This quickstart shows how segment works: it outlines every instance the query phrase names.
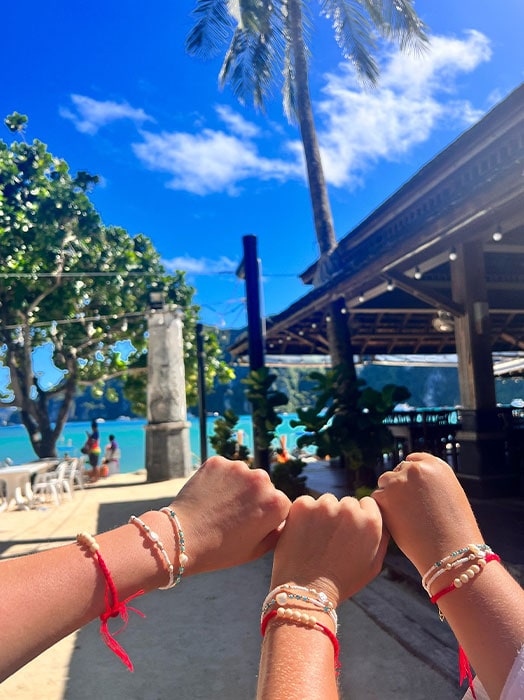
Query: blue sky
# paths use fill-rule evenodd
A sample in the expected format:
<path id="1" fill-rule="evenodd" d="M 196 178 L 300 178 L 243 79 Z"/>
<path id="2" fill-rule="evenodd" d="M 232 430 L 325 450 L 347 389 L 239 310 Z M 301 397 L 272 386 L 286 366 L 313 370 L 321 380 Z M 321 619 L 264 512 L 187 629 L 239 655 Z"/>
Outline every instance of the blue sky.
<path id="1" fill-rule="evenodd" d="M 167 267 L 188 270 L 188 281 L 195 286 L 204 321 L 217 326 L 238 327 L 245 324 L 243 283 L 233 275 L 242 255 L 242 235 L 256 233 L 264 275 L 263 288 L 266 313 L 277 313 L 308 291 L 297 277 L 318 255 L 297 129 L 283 118 L 278 91 L 263 115 L 239 104 L 228 89 L 218 91 L 219 58 L 204 62 L 185 55 L 184 42 L 192 23 L 193 0 L 139 2 L 30 0 L 3 4 L 2 17 L 0 116 L 16 111 L 29 115 L 28 137 L 45 141 L 52 153 L 67 160 L 73 170 L 87 170 L 102 177 L 92 198 L 105 223 L 123 226 L 133 235 L 142 231 L 152 239 Z M 523 0 L 506 0 L 497 4 L 481 0 L 418 0 L 416 8 L 431 30 L 431 48 L 424 56 L 404 56 L 391 49 L 381 56 L 382 78 L 377 90 L 361 89 L 350 66 L 342 60 L 326 19 L 317 16 L 312 44 L 311 89 L 337 234 L 340 239 L 415 172 L 524 80 Z M 311 3 L 316 13 L 321 3 Z M 2 139 L 11 139 L 4 129 Z"/>

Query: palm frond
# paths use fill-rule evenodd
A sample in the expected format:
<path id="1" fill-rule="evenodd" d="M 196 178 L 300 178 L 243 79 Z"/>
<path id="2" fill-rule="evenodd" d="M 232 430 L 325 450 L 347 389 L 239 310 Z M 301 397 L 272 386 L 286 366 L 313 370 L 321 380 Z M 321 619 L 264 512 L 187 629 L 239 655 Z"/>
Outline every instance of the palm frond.
<path id="1" fill-rule="evenodd" d="M 321 0 L 321 12 L 331 21 L 335 34 L 335 38 L 342 52 L 343 56 L 352 62 L 361 78 L 374 85 L 378 79 L 379 71 L 374 55 L 376 51 L 375 31 L 374 25 L 382 20 L 377 7 L 377 0 Z M 366 6 L 365 11 L 362 5 Z"/>
<path id="2" fill-rule="evenodd" d="M 425 25 L 414 10 L 414 0 L 362 0 L 365 6 L 379 32 L 386 38 L 396 41 L 402 50 L 424 48 L 428 41 Z"/>
<path id="3" fill-rule="evenodd" d="M 197 19 L 186 39 L 186 50 L 191 55 L 207 58 L 216 55 L 220 50 L 222 45 L 228 41 L 235 24 L 234 20 L 230 13 L 228 0 L 199 0 L 192 14 Z"/>
<path id="4" fill-rule="evenodd" d="M 282 56 L 284 49 L 284 39 L 281 20 L 273 4 L 256 0 L 240 0 L 238 6 L 240 19 L 225 57 L 219 76 L 221 86 L 229 83 L 236 97 L 243 103 L 248 99 L 252 100 L 255 106 L 262 109 L 274 83 L 277 70 L 282 63 Z"/>

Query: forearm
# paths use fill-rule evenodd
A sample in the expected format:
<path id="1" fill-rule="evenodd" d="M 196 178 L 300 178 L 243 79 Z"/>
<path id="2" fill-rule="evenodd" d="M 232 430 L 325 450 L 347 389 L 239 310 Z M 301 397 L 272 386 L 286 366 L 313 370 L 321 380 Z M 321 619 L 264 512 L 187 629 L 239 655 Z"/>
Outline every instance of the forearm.
<path id="1" fill-rule="evenodd" d="M 337 700 L 339 696 L 334 668 L 334 650 L 330 639 L 319 630 L 278 620 L 272 620 L 268 626 L 263 640 L 257 696 L 257 700 L 329 700 Z M 326 618 L 326 625 L 330 624 Z"/>
<path id="2" fill-rule="evenodd" d="M 0 579 L 2 583 L 2 624 L 0 628 L 0 681 L 5 678 L 53 644 L 103 613 L 106 607 L 105 594 L 106 580 L 93 554 L 76 543 L 36 554 L 5 561 L 0 566 Z M 143 589 L 145 593 L 168 583 L 167 570 L 154 547 L 134 525 L 128 524 L 115 530 L 96 536 L 100 552 L 110 572 L 121 601 Z M 175 557 L 175 539 L 168 516 L 158 512 L 149 512 L 141 517 L 159 535 L 170 556 Z M 139 598 L 136 604 L 140 609 Z"/>
<path id="3" fill-rule="evenodd" d="M 524 591 L 502 566 L 496 562 L 488 563 L 483 571 L 470 582 L 441 598 L 438 602 L 439 607 L 452 629 L 491 698 L 499 698 L 510 670 L 519 650 L 524 642 Z"/>

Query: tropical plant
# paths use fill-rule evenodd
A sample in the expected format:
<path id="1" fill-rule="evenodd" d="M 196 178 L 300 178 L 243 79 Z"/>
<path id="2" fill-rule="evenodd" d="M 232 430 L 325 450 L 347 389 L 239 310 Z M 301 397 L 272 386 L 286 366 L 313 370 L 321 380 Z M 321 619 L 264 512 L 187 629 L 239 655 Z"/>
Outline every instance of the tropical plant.
<path id="1" fill-rule="evenodd" d="M 239 439 L 237 425 L 240 417 L 231 409 L 227 409 L 222 416 L 214 422 L 214 433 L 210 438 L 210 442 L 216 453 L 228 459 L 245 461 L 247 463 L 249 459 L 249 449 Z"/>
<path id="2" fill-rule="evenodd" d="M 337 242 L 317 137 L 309 88 L 309 29 L 312 11 L 309 2 L 301 0 L 197 0 L 194 11 L 195 23 L 187 38 L 186 49 L 192 55 L 206 58 L 216 55 L 225 42 L 229 44 L 219 75 L 221 87 L 229 83 L 240 102 L 251 101 L 262 110 L 274 84 L 281 86 L 284 112 L 290 122 L 298 121 L 304 152 L 315 228 L 320 254 L 315 283 L 321 284 L 328 279 L 333 269 L 331 257 Z M 320 0 L 320 14 L 332 22 L 335 39 L 344 57 L 351 62 L 362 79 L 373 85 L 378 81 L 379 69 L 376 57 L 380 38 L 398 43 L 401 49 L 421 47 L 426 40 L 423 24 L 414 10 L 414 0 Z M 334 366 L 344 362 L 351 367 L 354 361 L 347 318 L 336 305 L 331 310 L 332 321 L 329 325 L 329 343 Z"/>
<path id="3" fill-rule="evenodd" d="M 381 460 L 384 451 L 391 447 L 393 442 L 392 434 L 384 423 L 384 418 L 391 413 L 395 405 L 406 400 L 410 394 L 406 388 L 393 385 L 386 385 L 379 391 L 370 387 L 361 379 L 353 380 L 346 367 L 343 364 L 324 373 L 312 372 L 311 377 L 316 383 L 315 393 L 316 401 L 315 406 L 298 410 L 298 420 L 290 422 L 292 427 L 301 427 L 306 433 L 297 439 L 297 447 L 315 445 L 319 458 L 340 457 L 344 466 L 354 473 L 353 486 L 373 485 L 375 469 Z M 343 391 L 338 388 L 341 383 L 345 385 Z"/>
<path id="4" fill-rule="evenodd" d="M 246 396 L 252 405 L 252 418 L 255 446 L 255 466 L 269 470 L 269 455 L 272 443 L 276 435 L 276 428 L 281 424 L 282 419 L 275 410 L 277 406 L 282 406 L 288 403 L 288 398 L 284 393 L 273 388 L 274 383 L 276 379 L 276 375 L 270 372 L 268 368 L 264 366 L 257 370 L 252 370 L 242 382 L 247 385 Z"/>
<path id="5" fill-rule="evenodd" d="M 132 237 L 122 228 L 103 225 L 88 195 L 98 178 L 85 172 L 71 174 L 65 161 L 52 155 L 42 141 L 24 142 L 23 133 L 28 118 L 16 113 L 5 119 L 6 126 L 21 138 L 10 145 L 0 140 L 0 359 L 9 371 L 10 383 L 5 383 L 2 400 L 18 407 L 35 453 L 40 457 L 53 455 L 78 386 L 88 383 L 98 395 L 106 389 L 105 381 L 112 376 L 146 373 L 147 329 L 145 314 L 150 290 L 160 284 L 165 289 L 167 301 L 183 305 L 186 319 L 184 328 L 189 381 L 193 381 L 191 367 L 196 365 L 196 356 L 194 323 L 199 309 L 192 302 L 194 290 L 186 284 L 183 273 L 168 276 L 150 240 L 141 234 Z M 220 361 L 216 341 L 211 341 L 206 348 L 211 382 L 216 375 L 231 379 L 231 371 Z M 50 398 L 62 397 L 52 421 L 50 411 Z"/>

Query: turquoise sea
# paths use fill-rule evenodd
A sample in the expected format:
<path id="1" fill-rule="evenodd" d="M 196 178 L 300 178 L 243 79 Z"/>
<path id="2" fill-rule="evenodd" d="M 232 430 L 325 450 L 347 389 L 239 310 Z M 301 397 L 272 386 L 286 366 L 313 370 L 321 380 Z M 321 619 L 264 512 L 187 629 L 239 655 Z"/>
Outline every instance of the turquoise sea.
<path id="1" fill-rule="evenodd" d="M 109 434 L 114 434 L 122 452 L 121 465 L 121 472 L 132 472 L 145 467 L 145 420 L 120 420 L 100 422 L 99 427 L 102 447 L 107 444 Z M 36 456 L 30 444 L 25 428 L 21 426 L 0 427 L 0 463 L 8 457 L 16 464 L 34 460 Z M 90 430 L 90 422 L 76 422 L 67 424 L 57 444 L 59 454 L 79 455 L 81 446 L 85 443 L 86 431 Z M 288 449 L 292 449 L 296 444 L 296 440 L 302 431 L 290 427 L 289 420 L 296 418 L 295 414 L 282 415 L 283 421 L 277 431 L 277 435 L 286 435 Z M 197 418 L 190 417 L 190 441 L 193 465 L 200 463 L 200 447 L 199 422 Z M 243 443 L 253 450 L 252 424 L 250 415 L 244 415 L 239 418 L 238 429 L 243 430 Z M 207 420 L 208 456 L 214 455 L 214 451 L 209 444 L 209 436 L 213 434 L 213 424 L 218 416 L 209 416 Z"/>

